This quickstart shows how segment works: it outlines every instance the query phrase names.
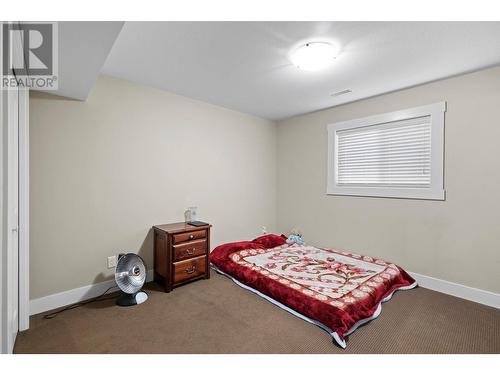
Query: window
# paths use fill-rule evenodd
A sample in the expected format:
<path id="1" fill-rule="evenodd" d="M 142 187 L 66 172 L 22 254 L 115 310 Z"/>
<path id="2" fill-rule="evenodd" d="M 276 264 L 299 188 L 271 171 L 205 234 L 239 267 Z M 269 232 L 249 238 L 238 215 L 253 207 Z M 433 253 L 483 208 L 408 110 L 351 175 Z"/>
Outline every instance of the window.
<path id="1" fill-rule="evenodd" d="M 445 194 L 443 183 L 444 117 L 446 102 L 433 104 L 365 118 L 347 121 L 328 125 L 328 194 L 444 200 Z"/>

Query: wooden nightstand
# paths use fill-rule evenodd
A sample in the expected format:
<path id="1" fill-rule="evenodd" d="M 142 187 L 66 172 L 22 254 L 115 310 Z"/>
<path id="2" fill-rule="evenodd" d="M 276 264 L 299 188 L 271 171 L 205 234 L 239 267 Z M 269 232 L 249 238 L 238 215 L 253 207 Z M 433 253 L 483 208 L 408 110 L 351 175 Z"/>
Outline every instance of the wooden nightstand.
<path id="1" fill-rule="evenodd" d="M 210 231 L 211 225 L 197 227 L 181 222 L 154 226 L 154 280 L 164 286 L 165 292 L 170 292 L 173 288 L 181 285 L 187 282 L 204 278 L 207 279 L 210 277 L 208 256 L 210 249 Z"/>

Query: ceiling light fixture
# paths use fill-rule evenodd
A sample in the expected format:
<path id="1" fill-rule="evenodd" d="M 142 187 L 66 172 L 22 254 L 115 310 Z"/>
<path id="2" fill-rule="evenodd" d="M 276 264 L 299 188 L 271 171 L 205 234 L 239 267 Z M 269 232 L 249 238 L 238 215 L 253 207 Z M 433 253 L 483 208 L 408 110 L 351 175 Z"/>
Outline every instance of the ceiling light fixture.
<path id="1" fill-rule="evenodd" d="M 339 52 L 338 47 L 326 42 L 311 42 L 297 48 L 291 55 L 291 60 L 294 65 L 303 70 L 312 71 L 324 69 L 333 63 Z"/>

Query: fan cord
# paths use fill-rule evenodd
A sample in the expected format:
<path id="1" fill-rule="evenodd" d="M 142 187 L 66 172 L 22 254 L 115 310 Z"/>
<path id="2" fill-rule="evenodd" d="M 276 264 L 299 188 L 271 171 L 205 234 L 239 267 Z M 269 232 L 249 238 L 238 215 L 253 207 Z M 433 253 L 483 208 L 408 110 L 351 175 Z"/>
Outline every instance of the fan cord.
<path id="1" fill-rule="evenodd" d="M 110 287 L 100 295 L 91 299 L 71 305 L 65 307 L 61 309 L 45 315 L 42 317 L 45 319 L 52 319 L 56 317 L 59 314 L 65 311 L 66 311 L 79 307 L 83 306 L 87 304 L 95 302 L 99 300 L 105 295 L 111 290 L 111 289 L 119 287 L 116 285 Z M 105 300 L 107 299 L 103 299 L 101 300 Z"/>

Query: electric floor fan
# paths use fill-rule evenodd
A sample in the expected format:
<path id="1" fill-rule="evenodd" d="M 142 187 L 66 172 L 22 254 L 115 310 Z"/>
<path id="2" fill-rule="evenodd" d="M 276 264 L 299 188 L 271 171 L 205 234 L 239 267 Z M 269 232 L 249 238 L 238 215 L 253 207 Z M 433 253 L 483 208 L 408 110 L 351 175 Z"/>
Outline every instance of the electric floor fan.
<path id="1" fill-rule="evenodd" d="M 120 306 L 130 306 L 142 303 L 146 301 L 148 297 L 147 293 L 141 290 L 146 280 L 146 269 L 145 264 L 141 257 L 133 253 L 126 254 L 120 254 L 118 260 L 115 272 L 115 279 L 118 286 L 123 292 L 121 296 L 117 299 L 116 304 Z"/>

